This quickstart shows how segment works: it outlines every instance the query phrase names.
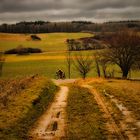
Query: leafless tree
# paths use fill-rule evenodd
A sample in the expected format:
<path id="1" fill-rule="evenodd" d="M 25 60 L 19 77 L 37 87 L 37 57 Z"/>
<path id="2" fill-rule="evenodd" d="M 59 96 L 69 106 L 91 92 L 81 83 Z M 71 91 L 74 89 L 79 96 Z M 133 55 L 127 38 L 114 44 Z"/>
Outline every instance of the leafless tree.
<path id="1" fill-rule="evenodd" d="M 74 56 L 73 63 L 75 67 L 82 77 L 84 80 L 87 76 L 87 75 L 91 70 L 93 66 L 92 63 L 93 65 L 93 61 L 91 57 L 89 56 L 91 55 L 87 55 L 85 56 L 79 53 L 79 54 Z"/>
<path id="2" fill-rule="evenodd" d="M 68 45 L 67 48 L 67 56 L 66 57 L 68 70 L 68 76 L 70 80 L 71 77 L 71 62 L 72 64 L 71 57 L 71 50 L 73 50 L 74 44 L 74 40 L 73 39 L 69 39 L 66 41 Z"/>
<path id="3" fill-rule="evenodd" d="M 107 75 L 107 68 L 109 64 L 109 62 L 107 58 L 105 57 L 104 56 L 104 51 L 99 51 L 101 52 L 97 51 L 96 50 L 96 54 L 93 55 L 95 62 L 96 70 L 99 78 L 101 75 L 101 69 L 103 73 L 104 78 L 105 77 L 106 79 Z"/>
<path id="4" fill-rule="evenodd" d="M 2 76 L 3 65 L 5 61 L 5 58 L 3 52 L 0 52 L 0 76 Z"/>
<path id="5" fill-rule="evenodd" d="M 93 53 L 93 58 L 95 61 L 95 65 L 98 77 L 101 77 L 101 75 L 99 63 L 100 63 L 99 60 L 100 58 L 98 53 L 94 54 Z"/>
<path id="6" fill-rule="evenodd" d="M 100 64 L 102 68 L 104 78 L 107 78 L 107 71 L 108 61 L 106 59 L 102 58 L 100 60 Z"/>
<path id="7" fill-rule="evenodd" d="M 106 40 L 109 45 L 108 49 L 105 51 L 104 56 L 109 61 L 113 63 L 118 65 L 121 68 L 122 72 L 122 76 L 123 78 L 127 78 L 129 72 L 131 68 L 139 62 L 140 62 L 140 36 L 137 32 L 126 30 L 122 31 L 121 31 L 114 34 L 110 39 Z"/>
<path id="8" fill-rule="evenodd" d="M 67 44 L 67 56 L 66 56 L 68 71 L 68 76 L 70 80 L 71 77 L 71 68 L 72 64 L 71 51 L 75 50 L 76 43 L 74 39 L 68 39 L 66 40 Z"/>
<path id="9" fill-rule="evenodd" d="M 69 51 L 68 50 L 66 58 L 68 71 L 68 76 L 70 80 L 71 77 L 71 63 L 72 65 L 71 56 L 71 52 Z"/>

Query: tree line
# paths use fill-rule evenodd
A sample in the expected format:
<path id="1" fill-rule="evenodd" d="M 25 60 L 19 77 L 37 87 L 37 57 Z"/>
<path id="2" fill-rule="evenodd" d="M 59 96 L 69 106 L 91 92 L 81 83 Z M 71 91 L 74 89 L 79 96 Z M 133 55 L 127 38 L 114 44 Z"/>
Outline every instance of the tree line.
<path id="1" fill-rule="evenodd" d="M 4 24 L 0 25 L 0 32 L 9 33 L 42 33 L 59 32 L 88 32 L 86 31 L 93 32 L 110 32 L 119 30 L 126 27 L 127 28 L 131 28 L 140 31 L 140 21 L 126 21 L 114 22 L 102 23 L 102 24 L 85 21 L 81 21 L 63 22 L 49 22 L 43 21 L 27 22 L 23 21 L 25 22 L 21 22 L 14 24 Z"/>

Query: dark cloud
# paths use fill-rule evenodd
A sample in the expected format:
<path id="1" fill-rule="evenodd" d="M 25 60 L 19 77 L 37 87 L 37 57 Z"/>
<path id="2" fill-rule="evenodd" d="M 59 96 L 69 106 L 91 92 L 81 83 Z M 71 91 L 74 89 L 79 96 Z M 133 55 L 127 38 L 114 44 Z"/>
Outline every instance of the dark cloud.
<path id="1" fill-rule="evenodd" d="M 103 21 L 112 20 L 139 19 L 140 17 L 140 0 L 0 0 L 1 4 L 0 5 L 0 22 L 14 22 L 26 20 L 51 20 L 55 21 L 62 20 L 90 20 L 98 22 Z"/>

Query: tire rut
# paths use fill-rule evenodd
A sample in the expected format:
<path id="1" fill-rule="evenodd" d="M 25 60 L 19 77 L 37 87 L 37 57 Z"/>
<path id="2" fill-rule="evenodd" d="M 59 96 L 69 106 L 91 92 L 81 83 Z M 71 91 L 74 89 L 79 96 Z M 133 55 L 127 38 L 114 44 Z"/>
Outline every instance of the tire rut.
<path id="1" fill-rule="evenodd" d="M 94 96 L 97 103 L 101 109 L 104 113 L 104 116 L 107 120 L 107 126 L 109 131 L 111 131 L 111 135 L 108 136 L 108 140 L 125 140 L 125 138 L 123 134 L 122 135 L 121 130 L 116 123 L 108 109 L 104 100 L 105 99 L 101 97 L 95 89 L 93 89 L 93 87 L 88 85 L 84 85 L 83 87 L 88 88 L 90 91 Z"/>
<path id="2" fill-rule="evenodd" d="M 64 86 L 60 86 L 60 90 L 56 95 L 55 101 L 51 104 L 50 108 L 41 116 L 37 123 L 35 127 L 30 134 L 30 140 L 58 140 L 64 137 L 65 137 L 65 130 L 66 124 L 65 120 L 66 116 L 65 108 L 67 104 L 68 88 L 69 87 Z"/>

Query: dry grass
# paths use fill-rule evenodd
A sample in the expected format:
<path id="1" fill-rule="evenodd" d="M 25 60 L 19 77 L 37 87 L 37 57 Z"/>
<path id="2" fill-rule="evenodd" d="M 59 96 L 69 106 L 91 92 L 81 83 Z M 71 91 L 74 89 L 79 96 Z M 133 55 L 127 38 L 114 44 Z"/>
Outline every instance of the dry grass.
<path id="1" fill-rule="evenodd" d="M 90 139 L 101 140 L 106 139 L 104 133 L 104 120 L 97 104 L 94 98 L 94 96 L 86 89 L 75 85 L 70 87 L 69 98 L 68 96 L 67 114 L 68 121 L 67 130 L 67 135 L 68 139 L 72 140 L 76 140 L 81 139 L 79 140 L 86 139 Z"/>
<path id="2" fill-rule="evenodd" d="M 3 41 L 26 41 L 29 37 L 29 35 L 19 34 L 10 34 L 4 33 L 0 33 L 0 40 Z"/>
<path id="3" fill-rule="evenodd" d="M 137 118 L 135 119 L 140 119 L 140 82 L 138 81 L 121 80 L 103 80 L 101 83 L 101 80 L 96 80 L 94 81 L 93 79 L 93 82 L 91 82 L 93 86 L 94 87 L 98 89 L 103 92 L 103 90 L 106 90 L 107 93 L 111 95 L 114 95 L 115 97 L 116 98 L 124 104 L 129 110 L 130 111 L 132 111 L 134 116 Z"/>
<path id="4" fill-rule="evenodd" d="M 49 104 L 53 99 L 55 94 L 56 86 L 51 82 L 45 78 L 41 77 L 37 77 L 32 80 L 23 79 L 23 83 L 22 81 L 21 83 L 22 79 L 10 80 L 2 91 L 7 92 L 6 97 L 6 104 L 0 103 L 0 111 L 1 109 L 0 116 L 0 139 L 7 140 L 14 140 L 27 139 L 27 133 L 29 129 L 36 120 L 46 109 Z M 21 84 L 19 84 L 19 80 Z M 6 91 L 10 90 L 10 92 Z M 24 89 L 23 87 L 24 84 Z"/>

